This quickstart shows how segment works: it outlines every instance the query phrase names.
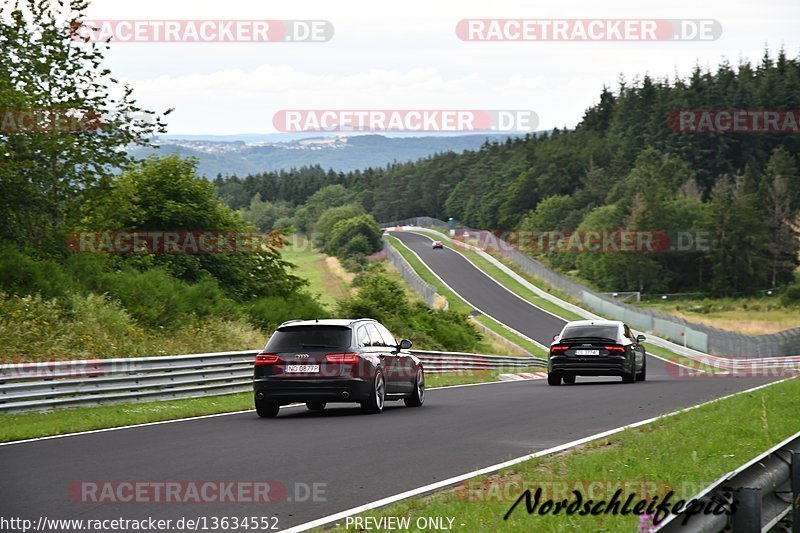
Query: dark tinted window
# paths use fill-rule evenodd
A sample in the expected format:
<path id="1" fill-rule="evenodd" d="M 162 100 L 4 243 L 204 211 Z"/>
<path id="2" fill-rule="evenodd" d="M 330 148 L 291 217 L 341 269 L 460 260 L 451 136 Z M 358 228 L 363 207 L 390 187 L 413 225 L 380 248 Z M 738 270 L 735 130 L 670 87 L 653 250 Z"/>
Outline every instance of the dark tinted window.
<path id="1" fill-rule="evenodd" d="M 282 352 L 321 348 L 346 348 L 350 346 L 351 331 L 347 326 L 288 326 L 278 329 L 268 341 L 265 351 L 272 352 Z"/>
<path id="2" fill-rule="evenodd" d="M 574 326 L 567 326 L 564 330 L 559 340 L 564 340 L 572 338 L 588 337 L 608 339 L 611 340 L 617 340 L 619 328 L 615 325 L 578 325 Z"/>

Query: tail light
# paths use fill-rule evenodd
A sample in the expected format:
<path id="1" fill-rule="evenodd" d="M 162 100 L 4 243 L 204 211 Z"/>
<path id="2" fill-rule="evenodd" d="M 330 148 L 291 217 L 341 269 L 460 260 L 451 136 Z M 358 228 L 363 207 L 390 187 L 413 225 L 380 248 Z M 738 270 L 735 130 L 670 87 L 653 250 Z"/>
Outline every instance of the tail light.
<path id="1" fill-rule="evenodd" d="M 562 353 L 567 352 L 565 351 L 569 349 L 569 346 L 565 345 L 556 345 L 551 347 L 551 352 L 554 353 Z"/>
<path id="2" fill-rule="evenodd" d="M 359 357 L 357 353 L 334 353 L 330 354 L 326 354 L 326 360 L 332 363 L 355 364 L 359 362 Z"/>
<path id="3" fill-rule="evenodd" d="M 609 353 L 614 354 L 625 354 L 625 348 L 624 346 L 616 345 L 607 345 L 609 346 L 604 346 L 604 349 L 608 351 Z"/>
<path id="4" fill-rule="evenodd" d="M 278 355 L 266 353 L 267 354 L 260 354 L 256 355 L 256 358 L 254 364 L 255 366 L 272 365 L 277 363 L 280 359 Z"/>

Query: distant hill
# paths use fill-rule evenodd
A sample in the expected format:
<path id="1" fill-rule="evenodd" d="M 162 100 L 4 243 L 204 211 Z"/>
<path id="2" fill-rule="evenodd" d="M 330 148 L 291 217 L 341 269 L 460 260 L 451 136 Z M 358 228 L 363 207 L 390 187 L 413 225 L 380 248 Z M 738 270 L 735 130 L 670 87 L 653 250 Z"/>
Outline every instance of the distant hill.
<path id="1" fill-rule="evenodd" d="M 394 162 L 412 161 L 435 154 L 451 151 L 458 153 L 468 150 L 478 150 L 486 140 L 504 140 L 508 135 L 473 134 L 473 135 L 410 137 L 388 137 L 381 135 L 368 135 L 302 138 L 291 140 L 275 139 L 268 135 L 223 136 L 186 136 L 186 138 L 162 137 L 157 140 L 158 149 L 138 148 L 130 152 L 137 157 L 145 157 L 153 154 L 191 156 L 199 160 L 198 172 L 210 179 L 219 174 L 244 176 L 248 174 L 317 165 L 325 169 L 331 168 L 337 171 L 348 171 L 370 167 L 381 167 Z"/>

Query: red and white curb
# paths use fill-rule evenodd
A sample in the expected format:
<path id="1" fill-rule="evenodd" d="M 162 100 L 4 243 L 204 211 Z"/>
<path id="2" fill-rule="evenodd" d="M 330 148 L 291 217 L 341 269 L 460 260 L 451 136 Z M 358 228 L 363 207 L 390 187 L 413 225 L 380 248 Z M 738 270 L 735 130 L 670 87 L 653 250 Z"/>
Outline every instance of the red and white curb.
<path id="1" fill-rule="evenodd" d="M 547 373 L 543 372 L 534 372 L 530 373 L 526 372 L 524 373 L 502 374 L 499 375 L 500 380 L 507 381 L 534 380 L 532 379 L 543 379 L 547 378 Z"/>

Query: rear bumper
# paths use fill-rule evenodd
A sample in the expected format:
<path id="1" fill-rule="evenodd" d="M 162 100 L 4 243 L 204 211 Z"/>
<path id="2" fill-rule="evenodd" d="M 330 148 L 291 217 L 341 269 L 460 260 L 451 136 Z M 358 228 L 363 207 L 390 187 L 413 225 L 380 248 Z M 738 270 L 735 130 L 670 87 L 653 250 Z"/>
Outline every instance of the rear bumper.
<path id="1" fill-rule="evenodd" d="M 629 358 L 613 357 L 580 357 L 558 356 L 551 356 L 548 361 L 548 373 L 591 376 L 621 376 L 632 372 L 634 363 Z"/>
<path id="2" fill-rule="evenodd" d="M 372 380 L 353 378 L 338 379 L 334 378 L 318 379 L 299 378 L 295 379 L 277 378 L 269 377 L 254 380 L 254 392 L 257 398 L 285 404 L 296 402 L 309 402 L 313 401 L 326 402 L 362 402 L 368 399 L 372 391 Z"/>

